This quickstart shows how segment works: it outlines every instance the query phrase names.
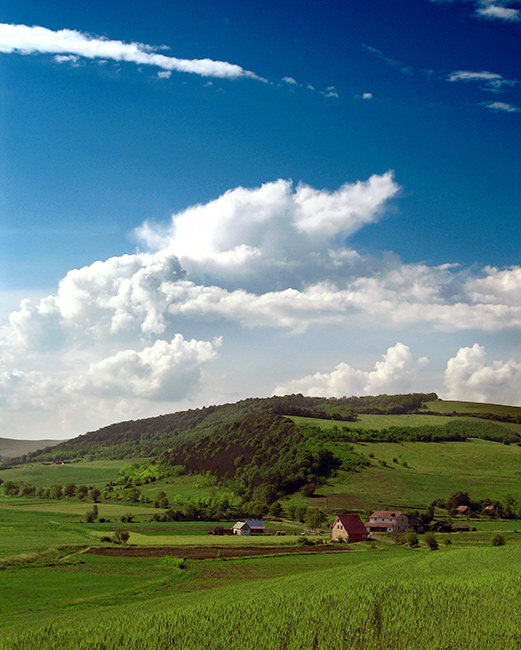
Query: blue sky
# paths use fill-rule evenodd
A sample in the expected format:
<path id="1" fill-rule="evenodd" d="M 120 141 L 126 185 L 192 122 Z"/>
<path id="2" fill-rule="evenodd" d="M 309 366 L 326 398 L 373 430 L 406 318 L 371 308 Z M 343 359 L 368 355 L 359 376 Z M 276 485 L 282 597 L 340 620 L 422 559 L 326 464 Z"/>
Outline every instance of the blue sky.
<path id="1" fill-rule="evenodd" d="M 150 9 L 139 2 L 79 3 L 4 1 L 0 15 L 0 147 L 0 437 L 69 437 L 114 421 L 277 392 L 334 395 L 428 390 L 445 397 L 520 404 L 521 269 L 519 263 L 521 188 L 521 3 L 514 0 L 444 0 L 302 3 L 158 2 Z"/>

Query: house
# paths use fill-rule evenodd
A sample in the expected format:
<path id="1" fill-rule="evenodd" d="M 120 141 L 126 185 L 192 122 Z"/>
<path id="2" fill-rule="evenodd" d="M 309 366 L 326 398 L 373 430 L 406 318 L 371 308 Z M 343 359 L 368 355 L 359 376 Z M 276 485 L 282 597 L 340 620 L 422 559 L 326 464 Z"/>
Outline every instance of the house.
<path id="1" fill-rule="evenodd" d="M 350 542 L 366 541 L 369 533 L 358 515 L 337 515 L 331 526 L 332 536 L 333 541 L 345 539 Z"/>
<path id="2" fill-rule="evenodd" d="M 263 521 L 261 520 L 246 520 L 246 523 L 249 527 L 252 534 L 255 533 L 264 533 L 265 531 L 265 526 Z"/>
<path id="3" fill-rule="evenodd" d="M 375 511 L 370 517 L 370 521 L 365 524 L 365 526 L 368 532 L 390 533 L 396 531 L 403 532 L 409 528 L 409 519 L 407 515 L 398 511 Z"/>
<path id="4" fill-rule="evenodd" d="M 412 515 L 407 515 L 408 519 L 408 528 L 418 533 L 423 533 L 424 531 L 424 527 L 421 522 L 416 516 Z"/>
<path id="5" fill-rule="evenodd" d="M 232 530 L 234 535 L 250 535 L 251 531 L 249 525 L 245 522 L 239 521 L 233 526 Z"/>
<path id="6" fill-rule="evenodd" d="M 466 505 L 461 505 L 455 508 L 458 515 L 466 515 L 470 514 L 470 510 L 468 506 Z"/>
<path id="7" fill-rule="evenodd" d="M 439 521 L 433 522 L 430 526 L 431 530 L 437 532 L 452 532 L 452 526 L 449 522 L 440 520 L 437 520 Z"/>

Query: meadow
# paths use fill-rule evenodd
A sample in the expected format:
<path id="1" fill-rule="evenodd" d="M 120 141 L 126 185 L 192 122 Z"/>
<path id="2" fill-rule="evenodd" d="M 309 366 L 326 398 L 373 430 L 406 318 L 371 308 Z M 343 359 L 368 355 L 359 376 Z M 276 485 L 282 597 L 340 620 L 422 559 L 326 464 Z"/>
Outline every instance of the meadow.
<path id="1" fill-rule="evenodd" d="M 304 650 L 320 648 L 401 649 L 515 649 L 521 643 L 519 582 L 521 570 L 517 561 L 520 545 L 512 543 L 500 548 L 487 547 L 445 548 L 435 552 L 424 549 L 410 549 L 382 543 L 374 548 L 365 544 L 342 553 L 281 556 L 224 561 L 217 559 L 190 563 L 182 570 L 160 559 L 113 559 L 84 555 L 65 558 L 54 566 L 7 569 L 13 587 L 2 604 L 2 650 L 31 650 L 54 647 L 63 650 L 115 650 L 123 647 L 132 650 L 245 648 Z"/>

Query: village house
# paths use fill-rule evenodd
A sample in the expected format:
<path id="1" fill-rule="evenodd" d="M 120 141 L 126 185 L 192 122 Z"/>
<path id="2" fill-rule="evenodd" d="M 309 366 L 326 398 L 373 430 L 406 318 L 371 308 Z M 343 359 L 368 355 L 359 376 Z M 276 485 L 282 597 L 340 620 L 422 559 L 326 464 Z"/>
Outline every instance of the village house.
<path id="1" fill-rule="evenodd" d="M 409 528 L 409 520 L 407 515 L 398 511 L 375 511 L 370 517 L 370 521 L 365 524 L 365 528 L 370 532 L 391 533 L 395 531 L 403 532 Z"/>
<path id="2" fill-rule="evenodd" d="M 468 515 L 470 514 L 470 510 L 468 506 L 466 505 L 461 505 L 456 508 L 457 515 Z"/>
<path id="3" fill-rule="evenodd" d="M 251 531 L 249 525 L 245 522 L 239 521 L 233 526 L 232 530 L 234 535 L 238 535 L 242 536 L 251 534 Z"/>
<path id="4" fill-rule="evenodd" d="M 367 541 L 368 533 L 362 521 L 358 515 L 345 515 L 337 515 L 331 526 L 332 536 L 332 541 L 342 540 L 345 539 L 350 542 Z"/>
<path id="5" fill-rule="evenodd" d="M 249 527 L 252 534 L 264 533 L 265 531 L 265 526 L 263 520 L 246 520 L 246 523 Z"/>

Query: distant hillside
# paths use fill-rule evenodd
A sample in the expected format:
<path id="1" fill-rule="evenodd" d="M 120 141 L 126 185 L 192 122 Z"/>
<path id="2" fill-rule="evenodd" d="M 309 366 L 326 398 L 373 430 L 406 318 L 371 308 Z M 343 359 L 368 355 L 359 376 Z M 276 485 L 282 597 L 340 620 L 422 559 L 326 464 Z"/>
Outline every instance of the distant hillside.
<path id="1" fill-rule="evenodd" d="M 25 455 L 26 454 L 61 444 L 64 441 L 54 440 L 18 440 L 14 439 L 0 438 L 0 460 L 13 458 Z"/>
<path id="2" fill-rule="evenodd" d="M 221 428 L 241 420 L 250 414 L 268 408 L 281 415 L 313 417 L 348 422 L 356 419 L 358 413 L 394 414 L 415 412 L 438 398 L 432 394 L 384 395 L 373 397 L 327 398 L 305 397 L 299 394 L 281 397 L 245 399 L 234 404 L 212 406 L 144 419 L 113 424 L 83 435 L 37 453 L 25 452 L 18 462 L 83 458 L 99 458 L 114 459 L 138 457 L 155 457 L 164 451 L 196 439 L 212 435 Z"/>

